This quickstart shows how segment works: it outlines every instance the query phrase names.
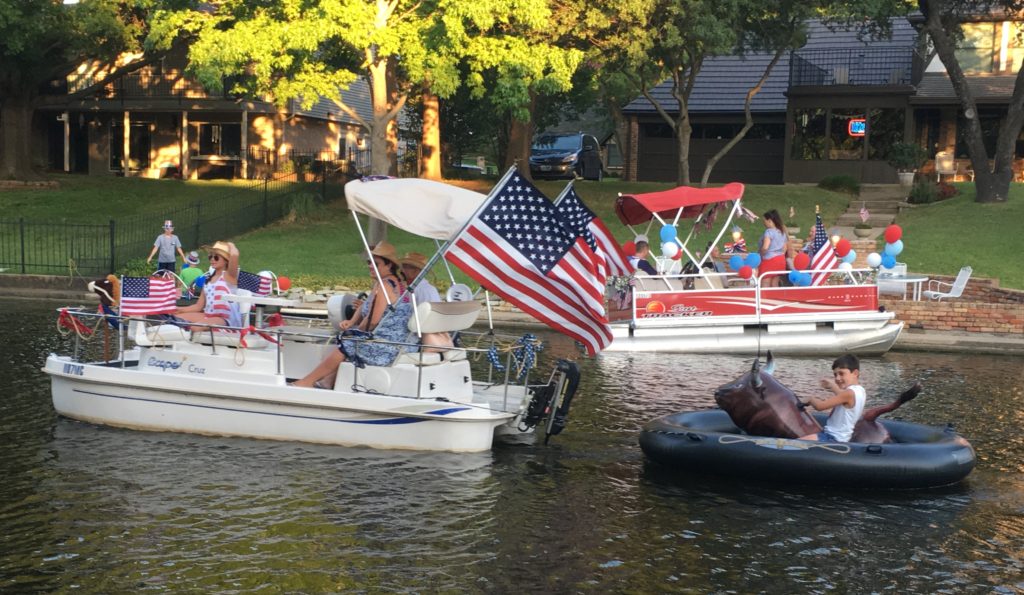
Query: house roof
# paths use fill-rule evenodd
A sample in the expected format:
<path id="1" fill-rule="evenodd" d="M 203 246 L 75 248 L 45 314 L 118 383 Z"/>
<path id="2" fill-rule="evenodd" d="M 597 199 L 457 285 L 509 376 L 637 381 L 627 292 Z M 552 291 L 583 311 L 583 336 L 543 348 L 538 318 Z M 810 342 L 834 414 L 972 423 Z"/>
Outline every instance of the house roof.
<path id="1" fill-rule="evenodd" d="M 1013 93 L 1016 81 L 1016 75 L 986 75 L 984 76 L 967 76 L 967 83 L 976 101 L 980 103 L 1007 103 Z M 947 104 L 959 102 L 948 75 L 944 72 L 933 72 L 924 74 L 917 86 L 916 94 L 909 99 L 912 104 Z"/>
<path id="2" fill-rule="evenodd" d="M 320 119 L 362 125 L 348 113 L 342 110 L 338 100 L 321 96 L 316 103 L 308 109 L 303 109 L 299 100 L 290 100 L 288 109 L 295 114 Z M 339 90 L 339 99 L 343 102 L 360 116 L 366 124 L 372 123 L 373 114 L 369 85 L 364 79 L 360 78 L 353 82 L 348 89 Z"/>
<path id="3" fill-rule="evenodd" d="M 752 53 L 744 56 L 717 56 L 706 59 L 690 97 L 689 110 L 690 114 L 707 113 L 734 113 L 743 111 L 747 91 L 759 80 L 771 58 L 769 53 Z M 893 21 L 891 38 L 881 40 L 866 37 L 856 29 L 830 28 L 818 20 L 808 22 L 808 41 L 798 52 L 817 50 L 843 50 L 865 48 L 905 48 L 913 45 L 918 35 L 908 20 L 901 18 Z M 787 103 L 786 92 L 788 88 L 790 54 L 786 53 L 780 60 L 751 104 L 751 110 L 756 113 L 785 112 Z M 666 80 L 652 90 L 650 95 L 670 112 L 678 110 L 678 102 L 671 96 L 672 80 Z M 651 114 L 656 112 L 653 104 L 641 95 L 628 104 L 623 111 L 628 114 Z"/>

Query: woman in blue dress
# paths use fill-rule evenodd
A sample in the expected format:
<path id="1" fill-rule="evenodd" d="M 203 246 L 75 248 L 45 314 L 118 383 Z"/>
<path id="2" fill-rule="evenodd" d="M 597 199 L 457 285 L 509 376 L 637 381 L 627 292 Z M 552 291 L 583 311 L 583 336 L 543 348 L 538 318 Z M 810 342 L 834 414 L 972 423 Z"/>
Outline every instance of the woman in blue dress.
<path id="1" fill-rule="evenodd" d="M 373 339 L 384 341 L 403 341 L 409 336 L 408 322 L 412 315 L 412 302 L 410 296 L 405 292 L 406 286 L 394 247 L 386 242 L 381 242 L 372 251 L 368 263 L 373 284 L 370 294 L 353 317 L 341 323 L 342 334 L 339 338 L 338 349 L 333 351 L 312 371 L 301 379 L 294 382 L 293 386 L 306 387 L 332 388 L 339 363 L 350 361 L 359 365 L 389 366 L 403 348 L 397 345 L 348 337 L 347 331 L 363 331 L 357 335 L 372 334 Z"/>

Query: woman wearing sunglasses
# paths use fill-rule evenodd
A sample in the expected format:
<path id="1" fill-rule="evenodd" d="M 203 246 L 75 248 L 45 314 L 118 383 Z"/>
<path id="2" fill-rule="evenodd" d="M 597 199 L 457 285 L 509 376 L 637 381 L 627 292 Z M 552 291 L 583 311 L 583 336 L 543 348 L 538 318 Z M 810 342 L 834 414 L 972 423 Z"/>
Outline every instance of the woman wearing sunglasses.
<path id="1" fill-rule="evenodd" d="M 195 304 L 178 309 L 175 315 L 186 321 L 201 324 L 240 327 L 242 322 L 241 314 L 237 303 L 226 301 L 225 296 L 234 292 L 236 287 L 239 268 L 239 251 L 233 243 L 218 241 L 207 249 L 210 265 L 213 272 L 198 300 Z M 193 324 L 191 330 L 203 330 Z"/>

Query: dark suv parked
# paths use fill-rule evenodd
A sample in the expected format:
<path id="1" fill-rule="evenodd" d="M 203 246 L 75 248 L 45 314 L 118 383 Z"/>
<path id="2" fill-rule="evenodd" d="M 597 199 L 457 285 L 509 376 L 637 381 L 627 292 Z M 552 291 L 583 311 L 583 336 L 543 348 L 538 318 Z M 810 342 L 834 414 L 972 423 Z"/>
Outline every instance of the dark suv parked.
<path id="1" fill-rule="evenodd" d="M 532 178 L 581 178 L 593 180 L 600 180 L 604 177 L 598 141 L 594 136 L 581 133 L 562 133 L 558 134 L 543 134 L 535 137 L 529 159 Z"/>

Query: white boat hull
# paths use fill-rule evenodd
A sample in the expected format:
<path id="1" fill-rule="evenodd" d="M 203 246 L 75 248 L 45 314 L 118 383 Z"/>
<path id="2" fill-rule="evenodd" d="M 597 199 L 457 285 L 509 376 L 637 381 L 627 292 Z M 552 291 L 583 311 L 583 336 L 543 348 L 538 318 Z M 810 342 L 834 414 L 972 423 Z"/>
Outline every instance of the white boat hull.
<path id="1" fill-rule="evenodd" d="M 51 376 L 53 404 L 58 414 L 86 422 L 135 429 L 381 448 L 465 452 L 490 450 L 496 429 L 517 417 L 514 413 L 494 410 L 485 402 L 456 403 L 429 398 L 416 398 L 299 388 L 286 385 L 283 377 L 268 383 L 265 377 L 247 381 L 153 371 L 148 367 L 77 363 L 68 358 L 50 355 L 43 370 Z"/>

